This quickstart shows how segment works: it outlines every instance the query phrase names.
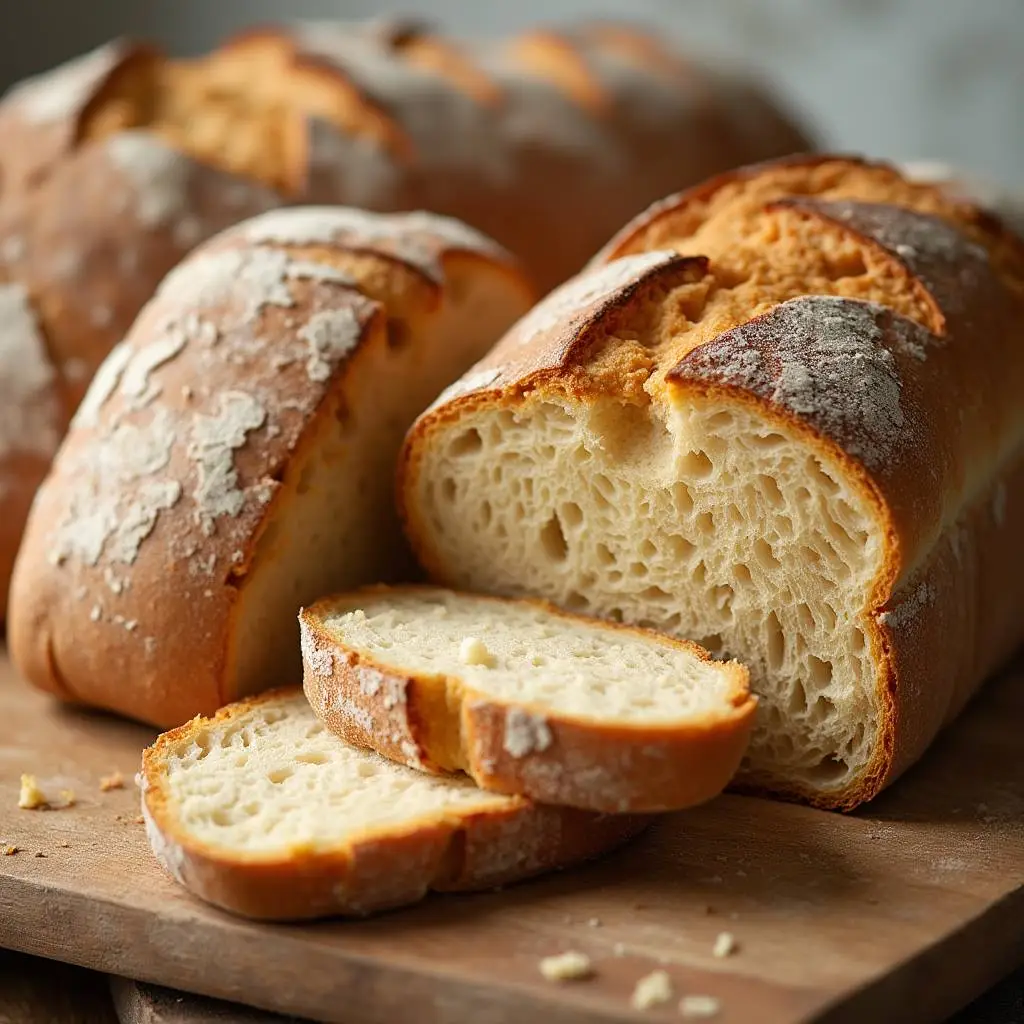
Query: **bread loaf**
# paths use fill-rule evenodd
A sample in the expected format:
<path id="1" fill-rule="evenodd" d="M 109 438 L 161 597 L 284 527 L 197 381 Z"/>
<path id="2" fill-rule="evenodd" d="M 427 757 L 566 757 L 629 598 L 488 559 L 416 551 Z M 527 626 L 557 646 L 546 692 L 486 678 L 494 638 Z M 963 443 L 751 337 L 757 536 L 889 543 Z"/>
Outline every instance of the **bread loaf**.
<path id="1" fill-rule="evenodd" d="M 0 616 L 25 508 L 61 433 L 99 363 L 125 333 L 162 278 L 196 245 L 234 223 L 282 203 L 341 203 L 383 211 L 429 209 L 473 222 L 522 256 L 538 282 L 547 288 L 576 270 L 622 221 L 661 193 L 728 166 L 805 147 L 804 139 L 758 90 L 743 81 L 699 70 L 646 36 L 607 26 L 582 26 L 562 34 L 536 33 L 508 42 L 461 47 L 416 25 L 386 21 L 347 25 L 308 25 L 248 32 L 203 58 L 173 61 L 150 45 L 118 40 L 12 89 L 0 103 L 0 284 L 20 326 L 0 333 L 0 388 L 7 407 L 0 420 Z M 48 398 L 10 366 L 16 363 L 46 374 Z M 19 425 L 42 419 L 46 427 L 25 433 Z"/>
<path id="2" fill-rule="evenodd" d="M 715 663 L 697 646 L 656 634 L 565 614 L 542 602 L 501 600 L 425 587 L 377 587 L 320 601 L 300 615 L 306 695 L 319 718 L 339 737 L 413 767 L 436 772 L 465 771 L 484 790 L 523 795 L 539 802 L 606 812 L 649 812 L 685 809 L 718 795 L 733 777 L 747 744 L 755 710 L 744 667 Z"/>
<path id="3" fill-rule="evenodd" d="M 744 772 L 748 785 L 844 809 L 869 799 L 907 768 L 1024 636 L 1019 609 L 1024 601 L 1024 471 L 1022 463 L 1024 364 L 1011 339 L 1024 302 L 1024 251 L 1019 241 L 976 207 L 878 164 L 822 157 L 738 171 L 657 204 L 620 233 L 585 272 L 541 303 L 416 423 L 406 441 L 400 491 L 409 534 L 431 576 L 447 585 L 496 593 L 542 595 L 563 606 L 694 637 L 714 653 L 744 661 L 762 701 Z"/>
<path id="4" fill-rule="evenodd" d="M 154 854 L 170 875 L 198 897 L 237 914 L 260 919 L 299 919 L 338 915 L 363 915 L 421 900 L 429 890 L 448 891 L 493 888 L 587 859 L 623 842 L 643 829 L 646 819 L 634 816 L 603 816 L 534 804 L 522 798 L 483 793 L 464 777 L 433 778 L 338 741 L 315 719 L 300 689 L 272 692 L 225 708 L 211 719 L 198 718 L 160 737 L 144 754 L 141 776 L 143 813 Z"/>
<path id="5" fill-rule="evenodd" d="M 1019 187 L 1015 189 L 1005 187 L 990 179 L 960 170 L 948 164 L 937 161 L 916 161 L 902 165 L 901 170 L 910 180 L 935 184 L 957 197 L 971 201 L 993 212 L 1018 234 L 1024 237 L 1024 190 Z"/>
<path id="6" fill-rule="evenodd" d="M 284 679 L 302 680 L 296 617 L 300 606 L 329 590 L 402 575 L 409 567 L 394 511 L 392 480 L 396 455 L 406 426 L 439 390 L 474 360 L 530 304 L 530 289 L 507 255 L 492 242 L 457 222 L 425 214 L 374 215 L 342 208 L 299 208 L 268 212 L 209 241 L 168 276 L 122 343 L 113 350 L 92 383 L 33 507 L 12 581 L 8 644 L 14 661 L 31 682 L 64 698 L 105 707 L 156 725 L 170 726 Z"/>

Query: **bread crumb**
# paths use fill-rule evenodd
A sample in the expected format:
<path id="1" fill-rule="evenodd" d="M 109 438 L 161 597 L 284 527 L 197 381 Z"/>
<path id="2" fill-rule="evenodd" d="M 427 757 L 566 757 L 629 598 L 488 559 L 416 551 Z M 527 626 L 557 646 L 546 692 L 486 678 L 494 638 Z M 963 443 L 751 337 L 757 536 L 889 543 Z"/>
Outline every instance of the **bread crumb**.
<path id="1" fill-rule="evenodd" d="M 103 792 L 124 788 L 124 779 L 121 772 L 115 771 L 109 775 L 101 777 L 99 785 L 100 790 Z"/>
<path id="2" fill-rule="evenodd" d="M 618 942 L 613 945 L 613 955 L 617 957 L 622 957 L 626 955 L 626 947 L 624 943 Z"/>
<path id="3" fill-rule="evenodd" d="M 656 970 L 638 980 L 631 998 L 631 1005 L 637 1010 L 646 1010 L 669 1001 L 674 994 L 672 984 L 668 974 L 662 970 Z"/>
<path id="4" fill-rule="evenodd" d="M 5 856 L 12 856 L 17 854 L 21 849 L 15 845 L 11 844 L 3 846 L 0 852 Z"/>
<path id="5" fill-rule="evenodd" d="M 459 652 L 460 661 L 464 664 L 471 666 L 493 667 L 495 659 L 484 643 L 476 637 L 465 637 L 461 642 Z"/>
<path id="6" fill-rule="evenodd" d="M 587 925 L 590 927 L 600 927 L 601 923 L 600 919 L 596 917 L 593 917 L 587 920 Z"/>
<path id="7" fill-rule="evenodd" d="M 67 841 L 63 841 L 57 844 L 58 848 L 65 848 L 63 849 L 71 848 L 71 844 Z"/>
<path id="8" fill-rule="evenodd" d="M 37 851 L 34 856 L 37 858 L 46 858 L 47 854 L 41 851 Z"/>
<path id="9" fill-rule="evenodd" d="M 560 954 L 543 958 L 539 965 L 540 972 L 546 980 L 556 982 L 585 979 L 593 975 L 592 963 L 589 957 L 582 953 L 575 951 L 568 951 Z"/>
<path id="10" fill-rule="evenodd" d="M 703 995 L 684 996 L 679 1005 L 680 1014 L 685 1018 L 694 1019 L 707 1019 L 715 1016 L 720 1012 L 721 1006 L 720 1000 L 714 997 Z"/>
<path id="11" fill-rule="evenodd" d="M 64 802 L 63 807 L 69 807 L 76 805 L 76 795 L 74 791 L 70 789 L 65 789 L 60 792 L 61 797 Z"/>
<path id="12" fill-rule="evenodd" d="M 18 808 L 33 810 L 44 808 L 48 806 L 47 798 L 39 787 L 35 776 L 28 774 L 21 774 Z"/>
<path id="13" fill-rule="evenodd" d="M 722 932 L 717 937 L 713 949 L 713 955 L 717 958 L 722 958 L 730 956 L 738 950 L 738 944 L 734 936 L 728 932 Z"/>

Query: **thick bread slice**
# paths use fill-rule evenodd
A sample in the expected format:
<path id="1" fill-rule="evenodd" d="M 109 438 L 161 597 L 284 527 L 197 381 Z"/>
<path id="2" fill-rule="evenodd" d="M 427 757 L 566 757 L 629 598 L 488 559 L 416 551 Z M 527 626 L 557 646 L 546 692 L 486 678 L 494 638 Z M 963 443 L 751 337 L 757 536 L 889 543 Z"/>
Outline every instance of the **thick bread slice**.
<path id="1" fill-rule="evenodd" d="M 297 684 L 302 676 L 296 617 L 301 606 L 331 590 L 406 576 L 412 567 L 393 508 L 394 462 L 408 424 L 442 387 L 473 362 L 529 304 L 531 291 L 509 257 L 489 240 L 457 222 L 427 214 L 377 215 L 337 207 L 276 210 L 237 226 L 203 246 L 172 272 L 97 374 L 33 507 L 12 581 L 8 639 L 14 661 L 35 686 L 167 728 L 284 680 Z"/>
<path id="2" fill-rule="evenodd" d="M 435 777 L 400 766 L 331 736 L 314 716 L 300 689 L 271 692 L 221 709 L 212 719 L 198 718 L 162 736 L 144 753 L 141 777 L 143 812 L 152 849 L 163 867 L 195 896 L 235 913 L 261 919 L 297 919 L 339 915 L 361 915 L 418 901 L 429 892 L 492 888 L 591 858 L 640 832 L 647 821 L 637 816 L 600 816 L 482 792 L 464 777 Z"/>
<path id="3" fill-rule="evenodd" d="M 913 763 L 985 678 L 1024 638 L 1024 363 L 1016 337 L 1024 314 L 1024 248 L 992 216 L 932 185 L 909 181 L 891 167 L 824 156 L 740 170 L 660 203 L 621 232 L 586 272 L 542 302 L 413 426 L 404 452 L 401 492 L 409 531 L 423 563 L 438 582 L 473 591 L 544 596 L 563 606 L 681 634 L 750 665 L 752 689 L 762 698 L 743 778 L 751 785 L 845 809 L 870 798 Z"/>
<path id="4" fill-rule="evenodd" d="M 300 614 L 306 695 L 318 716 L 337 735 L 408 765 L 430 771 L 464 770 L 484 789 L 527 796 L 541 802 L 607 812 L 650 812 L 682 809 L 718 796 L 738 768 L 753 724 L 756 701 L 749 695 L 747 670 L 736 663 L 720 664 L 695 645 L 650 632 L 571 615 L 540 601 L 507 601 L 430 587 L 374 587 L 322 601 Z"/>

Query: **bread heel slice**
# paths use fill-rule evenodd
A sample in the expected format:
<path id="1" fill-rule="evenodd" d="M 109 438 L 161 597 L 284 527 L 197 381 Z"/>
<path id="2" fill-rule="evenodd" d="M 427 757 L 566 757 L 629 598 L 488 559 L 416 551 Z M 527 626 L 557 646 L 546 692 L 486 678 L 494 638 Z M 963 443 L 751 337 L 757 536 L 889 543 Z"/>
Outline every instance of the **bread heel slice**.
<path id="1" fill-rule="evenodd" d="M 466 771 L 484 790 L 525 796 L 537 801 L 603 812 L 653 812 L 687 808 L 717 796 L 738 769 L 752 729 L 756 700 L 749 694 L 747 669 L 736 663 L 718 663 L 696 645 L 657 634 L 569 614 L 544 602 L 483 597 L 430 587 L 371 587 L 319 602 L 300 614 L 305 691 L 317 716 L 335 735 L 427 772 Z"/>
<path id="2" fill-rule="evenodd" d="M 225 707 L 211 718 L 200 717 L 159 737 L 144 753 L 141 776 L 143 813 L 152 850 L 165 870 L 196 897 L 239 915 L 266 920 L 306 919 L 335 915 L 363 915 L 416 902 L 429 892 L 493 888 L 594 857 L 639 833 L 648 821 L 641 817 L 595 815 L 482 792 L 463 776 L 438 777 L 420 773 L 339 741 L 318 722 L 298 688 L 275 691 Z"/>

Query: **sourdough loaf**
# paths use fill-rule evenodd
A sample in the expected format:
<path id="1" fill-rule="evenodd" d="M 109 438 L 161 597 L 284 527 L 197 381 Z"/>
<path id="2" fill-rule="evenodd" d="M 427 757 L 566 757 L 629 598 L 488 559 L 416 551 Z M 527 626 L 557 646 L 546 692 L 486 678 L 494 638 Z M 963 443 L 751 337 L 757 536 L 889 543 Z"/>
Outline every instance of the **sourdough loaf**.
<path id="1" fill-rule="evenodd" d="M 606 812 L 651 812 L 684 809 L 719 795 L 734 775 L 747 744 L 755 712 L 744 667 L 716 663 L 697 646 L 657 634 L 566 614 L 543 602 L 502 600 L 426 587 L 372 587 L 318 602 L 300 614 L 305 692 L 316 714 L 337 736 L 410 766 L 434 772 L 465 771 L 484 790 L 524 795 L 539 802 Z"/>
<path id="2" fill-rule="evenodd" d="M 393 509 L 392 482 L 395 459 L 405 428 L 438 390 L 471 363 L 530 302 L 530 289 L 507 255 L 489 240 L 457 222 L 427 214 L 375 215 L 343 208 L 298 208 L 269 212 L 215 237 L 172 272 L 97 373 L 33 507 L 12 582 L 8 637 L 13 661 L 34 684 L 67 699 L 103 706 L 159 726 L 174 725 L 282 679 L 301 680 L 297 615 L 300 606 L 330 589 L 399 576 L 409 568 Z"/>
<path id="3" fill-rule="evenodd" d="M 585 25 L 560 33 L 538 32 L 507 42 L 461 47 L 417 25 L 393 20 L 362 24 L 304 25 L 247 32 L 203 58 L 173 61 L 150 45 L 118 40 L 13 88 L 0 103 L 0 282 L 5 310 L 17 304 L 16 325 L 0 334 L 0 383 L 7 408 L 0 419 L 0 587 L 4 595 L 25 508 L 60 435 L 101 360 L 125 332 L 164 276 L 196 245 L 233 223 L 283 203 L 339 203 L 381 210 L 429 209 L 473 222 L 523 257 L 538 282 L 547 287 L 572 273 L 616 227 L 657 195 L 735 163 L 804 148 L 804 139 L 760 91 L 744 81 L 698 69 L 645 35 L 609 26 Z M 41 362 L 57 398 L 8 366 Z M 39 420 L 47 427 L 26 434 L 19 425 Z"/>
<path id="4" fill-rule="evenodd" d="M 1013 333 L 1024 309 L 1024 253 L 1019 240 L 974 206 L 879 164 L 823 156 L 736 171 L 658 204 L 622 231 L 583 274 L 541 303 L 416 423 L 404 447 L 401 494 L 409 535 L 432 577 L 448 585 L 499 593 L 543 595 L 564 606 L 679 633 L 747 664 L 761 704 L 745 770 L 747 784 L 846 809 L 870 798 L 908 767 L 1024 636 L 1019 610 L 1024 599 L 1024 470 L 1022 464 L 1024 361 L 1014 355 Z"/>
<path id="5" fill-rule="evenodd" d="M 224 708 L 212 718 L 198 718 L 164 735 L 145 751 L 140 778 L 143 814 L 154 854 L 171 876 L 198 897 L 237 914 L 260 919 L 298 919 L 340 915 L 362 915 L 418 901 L 429 892 L 493 888 L 587 859 L 622 843 L 642 829 L 646 820 L 632 815 L 601 816 L 483 792 L 464 777 L 437 777 L 424 774 L 348 745 L 328 733 L 316 719 L 299 689 L 272 692 Z"/>

